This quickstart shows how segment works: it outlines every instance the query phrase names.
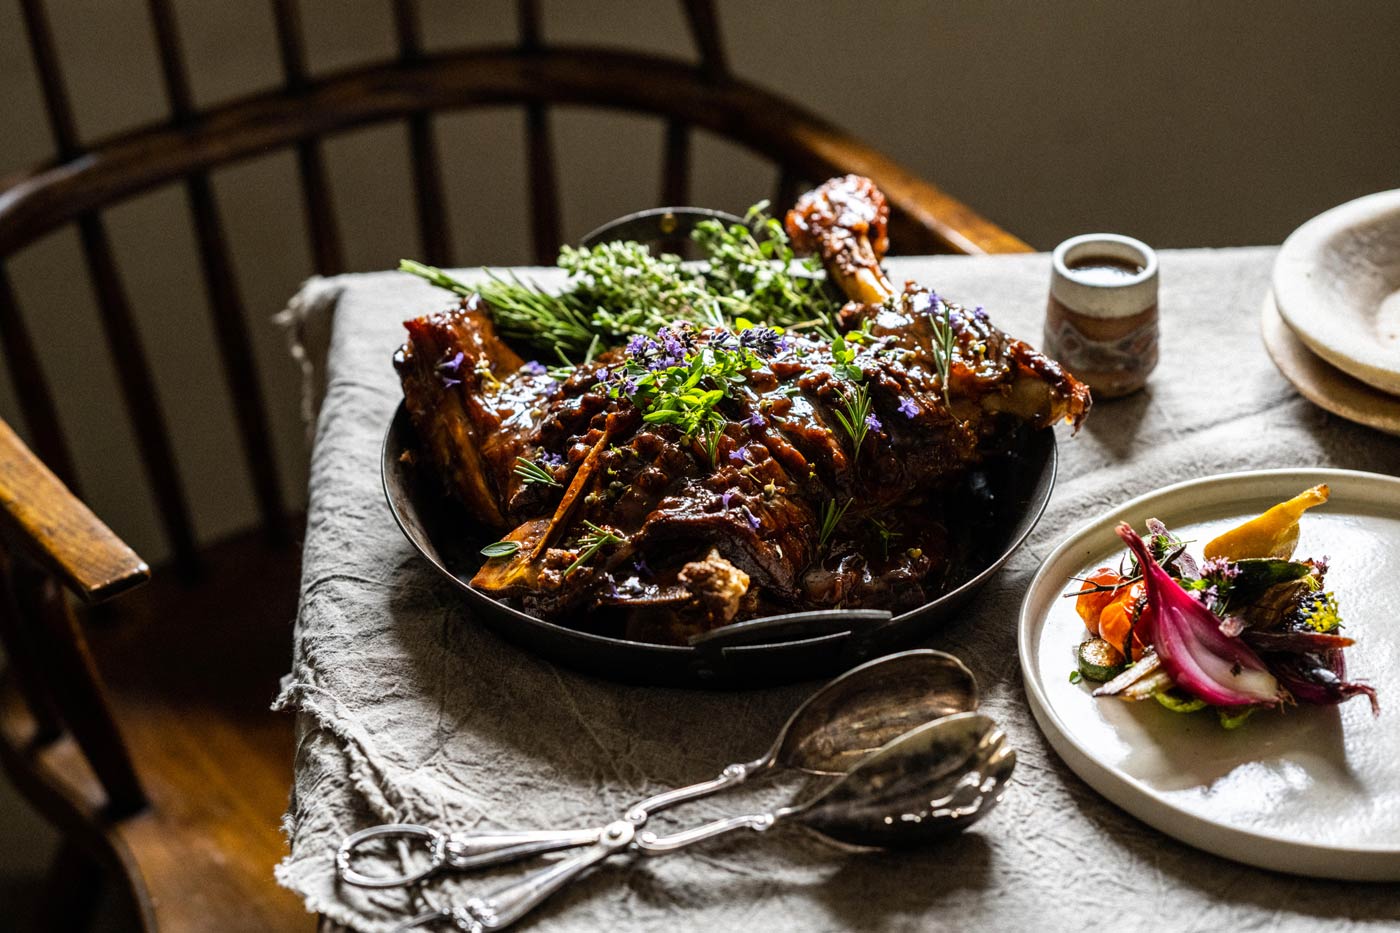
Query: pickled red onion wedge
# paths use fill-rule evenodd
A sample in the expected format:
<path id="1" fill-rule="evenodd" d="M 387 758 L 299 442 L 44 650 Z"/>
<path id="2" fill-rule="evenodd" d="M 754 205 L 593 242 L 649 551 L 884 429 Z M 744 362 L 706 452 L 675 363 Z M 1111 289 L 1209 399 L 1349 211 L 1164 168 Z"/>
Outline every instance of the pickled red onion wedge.
<path id="1" fill-rule="evenodd" d="M 1139 622 L 1146 629 L 1141 635 L 1155 647 L 1162 666 L 1179 688 L 1215 706 L 1276 705 L 1282 699 L 1279 683 L 1260 658 L 1239 638 L 1222 633 L 1220 619 L 1186 591 L 1158 565 L 1144 541 L 1127 523 L 1120 523 L 1115 531 L 1134 554 L 1142 571 L 1148 604 L 1154 609 Z"/>

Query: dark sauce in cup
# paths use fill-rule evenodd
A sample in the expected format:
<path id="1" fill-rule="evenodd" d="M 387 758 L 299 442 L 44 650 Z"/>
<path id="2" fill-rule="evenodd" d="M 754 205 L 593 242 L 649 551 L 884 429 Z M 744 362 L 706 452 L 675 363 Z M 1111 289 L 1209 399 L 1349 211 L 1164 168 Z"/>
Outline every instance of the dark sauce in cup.
<path id="1" fill-rule="evenodd" d="M 1066 264 L 1074 278 L 1087 284 L 1101 285 L 1109 287 L 1120 284 L 1141 274 L 1145 270 L 1143 265 L 1114 257 L 1093 255 L 1076 258 Z"/>

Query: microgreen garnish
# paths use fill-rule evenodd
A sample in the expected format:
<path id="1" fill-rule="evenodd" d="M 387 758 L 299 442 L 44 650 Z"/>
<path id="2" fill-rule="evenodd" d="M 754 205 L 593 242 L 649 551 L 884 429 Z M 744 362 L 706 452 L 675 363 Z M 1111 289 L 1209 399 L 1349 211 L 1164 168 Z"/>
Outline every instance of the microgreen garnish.
<path id="1" fill-rule="evenodd" d="M 819 549 L 825 549 L 832 534 L 841 521 L 854 499 L 848 499 L 843 505 L 837 506 L 834 499 L 827 499 L 822 508 L 819 542 Z"/>
<path id="2" fill-rule="evenodd" d="M 653 338 L 637 335 L 627 341 L 627 361 L 609 372 L 607 392 L 613 397 L 626 396 L 643 411 L 643 421 L 653 424 L 673 424 L 687 439 L 703 435 L 711 464 L 715 462 L 719 441 L 728 420 L 716 409 L 720 402 L 731 394 L 733 387 L 745 381 L 745 374 L 763 364 L 755 350 L 740 346 L 727 349 L 714 341 L 695 347 L 692 332 L 661 328 Z"/>
<path id="3" fill-rule="evenodd" d="M 854 364 L 856 350 L 850 347 L 846 338 L 842 336 L 835 336 L 831 342 L 831 355 L 834 361 L 832 367 L 834 372 L 853 382 L 859 383 L 864 380 L 864 371 Z"/>
<path id="4" fill-rule="evenodd" d="M 514 473 L 522 478 L 526 484 L 542 484 L 552 486 L 560 486 L 559 482 L 554 478 L 553 474 L 538 463 L 521 457 L 517 457 Z"/>
<path id="5" fill-rule="evenodd" d="M 583 549 L 580 554 L 565 570 L 562 575 L 566 577 L 588 561 L 605 545 L 620 543 L 625 539 L 585 519 L 584 524 L 590 531 L 580 539 L 579 546 Z"/>
<path id="6" fill-rule="evenodd" d="M 521 542 L 512 540 L 502 540 L 487 545 L 480 550 L 481 554 L 489 558 L 498 558 L 511 556 L 521 549 Z"/>

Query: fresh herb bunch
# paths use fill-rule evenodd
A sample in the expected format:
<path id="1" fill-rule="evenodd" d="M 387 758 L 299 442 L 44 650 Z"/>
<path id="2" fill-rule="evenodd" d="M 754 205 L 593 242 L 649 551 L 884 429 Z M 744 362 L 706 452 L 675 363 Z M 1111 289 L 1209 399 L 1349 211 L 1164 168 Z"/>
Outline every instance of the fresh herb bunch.
<path id="1" fill-rule="evenodd" d="M 653 254 L 646 246 L 633 242 L 612 242 L 589 248 L 563 247 L 557 265 L 569 274 L 570 286 L 558 294 L 548 293 L 532 282 L 487 271 L 486 280 L 475 286 L 466 285 L 440 269 L 410 260 L 401 260 L 399 268 L 461 296 L 481 295 L 503 337 L 570 354 L 582 354 L 597 337 L 608 347 L 635 335 L 647 335 L 678 321 L 709 325 L 728 324 L 744 318 L 776 327 L 829 326 L 835 306 L 825 293 L 819 264 L 814 258 L 798 262 L 780 222 L 763 214 L 766 202 L 749 209 L 748 218 L 759 234 L 742 225 L 725 226 L 717 221 L 703 221 L 692 235 L 708 262 L 703 266 L 689 266 L 673 254 Z"/>
<path id="2" fill-rule="evenodd" d="M 766 213 L 768 202 L 763 201 L 749 208 L 744 223 L 727 226 L 716 220 L 701 221 L 691 236 L 706 257 L 709 266 L 704 274 L 707 289 L 723 303 L 725 315 L 731 319 L 745 317 L 785 328 L 827 324 L 837 307 L 826 294 L 820 260 L 814 256 L 798 261 L 782 223 Z"/>

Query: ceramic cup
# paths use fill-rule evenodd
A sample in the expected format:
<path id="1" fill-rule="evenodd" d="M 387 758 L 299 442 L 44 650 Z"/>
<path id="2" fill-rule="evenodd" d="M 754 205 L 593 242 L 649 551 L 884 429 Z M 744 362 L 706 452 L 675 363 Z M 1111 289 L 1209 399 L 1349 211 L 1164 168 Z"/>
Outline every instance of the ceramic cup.
<path id="1" fill-rule="evenodd" d="M 1137 239 L 1115 234 L 1086 234 L 1063 241 L 1053 252 L 1051 281 L 1043 345 L 1046 352 L 1092 389 L 1096 398 L 1112 398 L 1140 390 L 1158 361 L 1158 261 L 1154 250 Z"/>

